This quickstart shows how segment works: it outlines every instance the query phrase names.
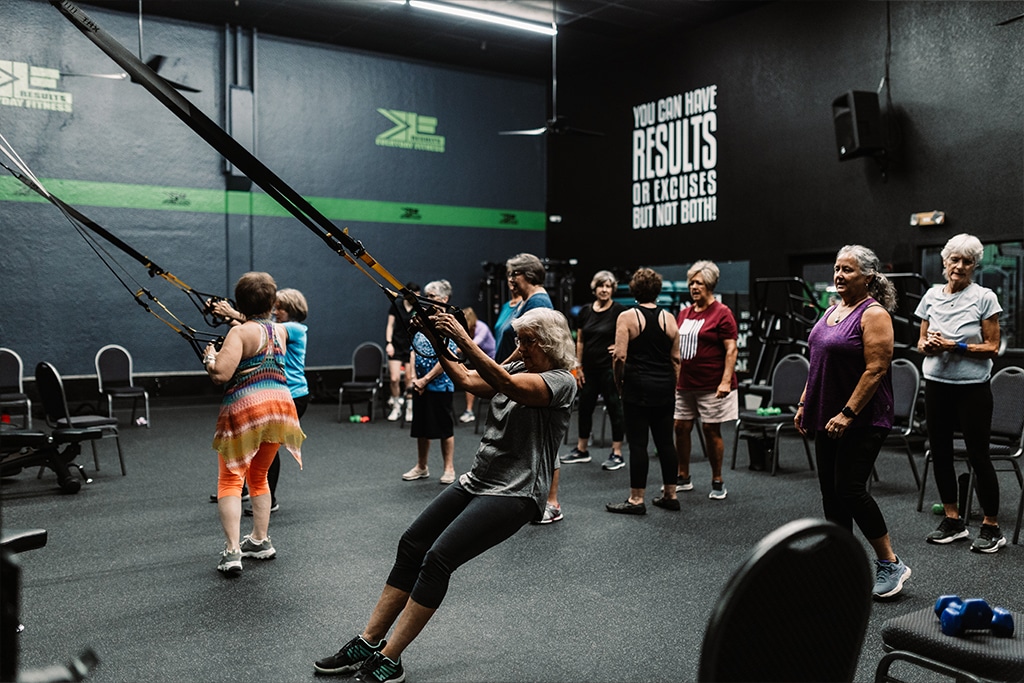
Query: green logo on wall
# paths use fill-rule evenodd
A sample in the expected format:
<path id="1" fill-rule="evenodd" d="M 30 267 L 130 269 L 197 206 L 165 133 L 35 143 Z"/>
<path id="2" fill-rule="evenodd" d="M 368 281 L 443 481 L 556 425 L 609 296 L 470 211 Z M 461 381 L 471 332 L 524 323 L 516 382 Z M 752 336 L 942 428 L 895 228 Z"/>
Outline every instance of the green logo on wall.
<path id="1" fill-rule="evenodd" d="M 73 102 L 72 94 L 58 90 L 61 72 L 57 69 L 34 66 L 27 63 L 0 59 L 0 105 L 60 112 L 71 113 Z"/>
<path id="2" fill-rule="evenodd" d="M 379 113 L 394 123 L 394 127 L 376 137 L 376 144 L 381 146 L 441 153 L 445 152 L 445 136 L 435 135 L 437 128 L 437 118 L 425 116 L 410 112 L 378 108 Z"/>

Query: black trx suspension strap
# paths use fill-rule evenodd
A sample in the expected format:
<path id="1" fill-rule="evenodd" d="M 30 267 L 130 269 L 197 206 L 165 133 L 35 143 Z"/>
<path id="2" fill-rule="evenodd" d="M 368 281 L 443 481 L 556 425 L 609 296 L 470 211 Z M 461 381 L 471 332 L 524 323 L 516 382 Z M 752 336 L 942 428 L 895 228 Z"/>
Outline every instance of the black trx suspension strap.
<path id="1" fill-rule="evenodd" d="M 455 314 L 465 326 L 465 320 L 462 311 L 456 307 L 418 297 L 375 260 L 360 243 L 349 235 L 347 229 L 340 230 L 305 199 L 226 132 L 167 83 L 131 52 L 103 30 L 70 0 L 48 0 L 67 18 L 94 43 L 130 75 L 133 82 L 139 83 L 195 132 L 308 228 L 321 238 L 330 248 L 358 268 L 372 280 L 394 301 L 399 295 L 410 302 L 416 312 L 419 325 L 430 326 L 427 309 L 433 307 L 443 308 Z M 381 284 L 367 268 L 378 274 L 394 291 Z M 446 340 L 438 334 L 438 338 L 446 345 Z"/>
<path id="2" fill-rule="evenodd" d="M 138 262 L 146 268 L 150 277 L 160 277 L 184 293 L 200 312 L 209 326 L 216 326 L 227 322 L 212 313 L 212 304 L 225 298 L 196 290 L 185 283 L 172 273 L 158 266 L 131 246 L 47 190 L 23 162 L 4 137 L 0 133 L 0 151 L 10 159 L 22 172 L 14 169 L 0 160 L 0 164 L 24 184 L 58 208 L 110 271 L 129 292 L 141 307 L 172 329 L 187 341 L 201 361 L 206 344 L 213 343 L 218 346 L 223 340 L 222 336 L 198 331 L 185 323 L 168 309 L 149 289 L 141 285 L 92 235 L 99 236 Z M 136 286 L 131 286 L 127 280 L 132 280 Z"/>

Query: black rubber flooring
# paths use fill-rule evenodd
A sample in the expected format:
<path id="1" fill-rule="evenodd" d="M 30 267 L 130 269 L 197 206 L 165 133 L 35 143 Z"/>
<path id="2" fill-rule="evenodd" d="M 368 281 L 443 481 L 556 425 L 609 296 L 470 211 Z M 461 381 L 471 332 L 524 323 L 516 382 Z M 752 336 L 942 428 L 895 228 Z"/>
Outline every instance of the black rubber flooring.
<path id="1" fill-rule="evenodd" d="M 2 481 L 2 522 L 5 527 L 43 527 L 50 533 L 46 547 L 18 555 L 23 571 L 20 649 L 22 670 L 61 662 L 88 646 L 102 659 L 92 681 L 313 681 L 312 661 L 330 653 L 361 629 L 380 592 L 402 530 L 439 490 L 440 452 L 433 450 L 430 479 L 404 483 L 399 476 L 414 464 L 415 443 L 397 423 L 338 423 L 336 405 L 312 404 L 305 416 L 305 470 L 285 461 L 278 494 L 282 510 L 272 515 L 270 533 L 279 554 L 273 562 L 246 561 L 243 576 L 231 581 L 214 570 L 223 540 L 210 494 L 215 492 L 216 460 L 210 446 L 217 405 L 165 406 L 153 406 L 151 430 L 133 426 L 121 429 L 129 474 L 121 477 L 112 440 L 98 441 L 101 469 L 96 473 L 88 446 L 79 460 L 95 480 L 76 495 L 61 495 L 52 472 L 37 481 L 35 469 Z M 550 526 L 531 526 L 455 573 L 447 599 L 432 622 L 403 656 L 409 681 L 694 681 L 708 615 L 730 574 L 757 540 L 789 520 L 821 516 L 817 482 L 796 439 L 789 437 L 783 446 L 782 470 L 776 477 L 748 470 L 745 444 L 741 443 L 738 469 L 726 472 L 727 500 L 708 500 L 710 476 L 706 460 L 694 458 L 695 491 L 683 493 L 681 513 L 649 507 L 646 517 L 610 515 L 603 507 L 628 495 L 628 470 L 601 471 L 608 447 L 593 448 L 594 462 L 564 466 L 561 499 L 566 519 Z M 872 487 L 889 524 L 897 551 L 914 571 L 902 600 L 875 605 L 856 680 L 870 680 L 882 652 L 879 631 L 883 620 L 928 606 L 943 592 L 983 598 L 1016 611 L 1024 608 L 1021 546 L 1010 545 L 994 556 L 971 554 L 965 542 L 939 548 L 922 541 L 939 520 L 928 511 L 915 512 L 916 493 L 905 454 L 886 450 L 878 462 L 881 481 Z M 456 427 L 456 469 L 468 470 L 478 441 L 471 425 Z M 1004 531 L 1010 536 L 1019 490 L 1013 475 L 1002 475 Z M 796 566 L 782 591 L 801 590 L 801 568 Z M 727 468 L 732 444 L 732 431 L 726 433 Z"/>

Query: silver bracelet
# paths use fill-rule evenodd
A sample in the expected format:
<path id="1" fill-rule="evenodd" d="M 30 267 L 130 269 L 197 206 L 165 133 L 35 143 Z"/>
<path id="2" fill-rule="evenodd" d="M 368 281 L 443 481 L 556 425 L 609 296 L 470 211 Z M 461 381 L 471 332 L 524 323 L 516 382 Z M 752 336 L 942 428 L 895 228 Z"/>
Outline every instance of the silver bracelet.
<path id="1" fill-rule="evenodd" d="M 207 365 L 213 362 L 217 359 L 213 356 L 206 356 L 204 359 L 204 365 Z"/>

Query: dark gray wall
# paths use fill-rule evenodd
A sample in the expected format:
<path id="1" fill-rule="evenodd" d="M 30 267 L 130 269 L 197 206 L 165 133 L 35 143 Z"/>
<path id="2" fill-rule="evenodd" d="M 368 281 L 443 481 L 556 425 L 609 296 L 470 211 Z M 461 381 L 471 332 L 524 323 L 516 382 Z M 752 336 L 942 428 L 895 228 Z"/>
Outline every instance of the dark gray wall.
<path id="1" fill-rule="evenodd" d="M 401 282 L 448 278 L 454 286 L 453 303 L 465 305 L 475 302 L 484 261 L 500 261 L 521 250 L 544 254 L 543 216 L 538 229 L 453 226 L 448 220 L 398 220 L 399 210 L 351 221 L 332 199 L 389 202 L 398 207 L 472 207 L 512 212 L 544 212 L 545 150 L 542 139 L 498 137 L 497 131 L 544 120 L 546 103 L 545 84 L 424 65 L 260 35 L 255 46 L 255 150 L 257 157 L 305 197 L 328 199 L 334 224 L 349 230 Z M 311 303 L 309 367 L 349 364 L 353 347 L 366 339 L 382 342 L 388 301 L 378 288 L 293 218 L 268 215 L 237 216 L 203 203 L 225 191 L 224 164 L 216 152 L 139 86 L 127 82 L 63 76 L 57 89 L 74 96 L 72 114 L 0 105 L 0 131 L 53 192 L 198 290 L 227 293 L 237 275 L 249 269 L 271 271 L 280 285 L 302 289 Z M 23 201 L 17 181 L 7 176 L 0 183 L 0 285 L 4 293 L 0 343 L 21 353 L 29 373 L 38 360 L 52 361 L 64 375 L 92 373 L 94 352 L 105 343 L 120 342 L 134 353 L 137 372 L 169 373 L 200 370 L 192 351 L 171 330 L 141 310 L 52 205 Z M 119 68 L 46 2 L 39 0 L 0 0 L 4 28 L 0 59 L 70 72 L 111 73 Z M 162 76 L 202 89 L 186 96 L 215 122 L 224 123 L 225 64 L 233 68 L 223 30 L 146 17 L 144 55 L 167 54 Z M 376 146 L 375 137 L 392 127 L 378 107 L 435 116 L 446 142 L 444 154 Z M 179 293 L 148 277 L 135 262 L 114 250 L 117 260 L 176 313 L 201 328 L 194 310 Z M 137 50 L 137 17 L 88 8 L 87 14 L 131 51 Z M 141 205 L 139 185 L 156 187 L 157 208 Z M 81 181 L 118 184 L 79 196 Z"/>
<path id="2" fill-rule="evenodd" d="M 832 257 L 839 246 L 853 242 L 866 244 L 897 269 L 920 267 L 915 258 L 921 245 L 941 244 L 956 232 L 974 232 L 984 241 L 1022 238 L 1022 121 L 1024 22 L 998 27 L 994 24 L 1024 12 L 1022 2 L 891 2 L 891 94 L 901 144 L 884 183 L 873 159 L 837 160 L 831 101 L 848 90 L 876 90 L 885 72 L 887 2 L 776 2 L 682 36 L 676 42 L 612 67 L 559 79 L 560 110 L 582 128 L 604 130 L 605 138 L 562 138 L 552 143 L 551 210 L 564 218 L 549 228 L 549 258 L 578 257 L 583 274 L 605 267 L 687 263 L 699 258 L 751 261 L 751 276 L 799 275 L 803 260 Z M 641 230 L 631 229 L 631 144 L 632 106 L 712 84 L 717 85 L 718 209 L 716 221 Z M 909 227 L 910 214 L 933 209 L 945 210 L 950 222 L 939 228 Z"/>

